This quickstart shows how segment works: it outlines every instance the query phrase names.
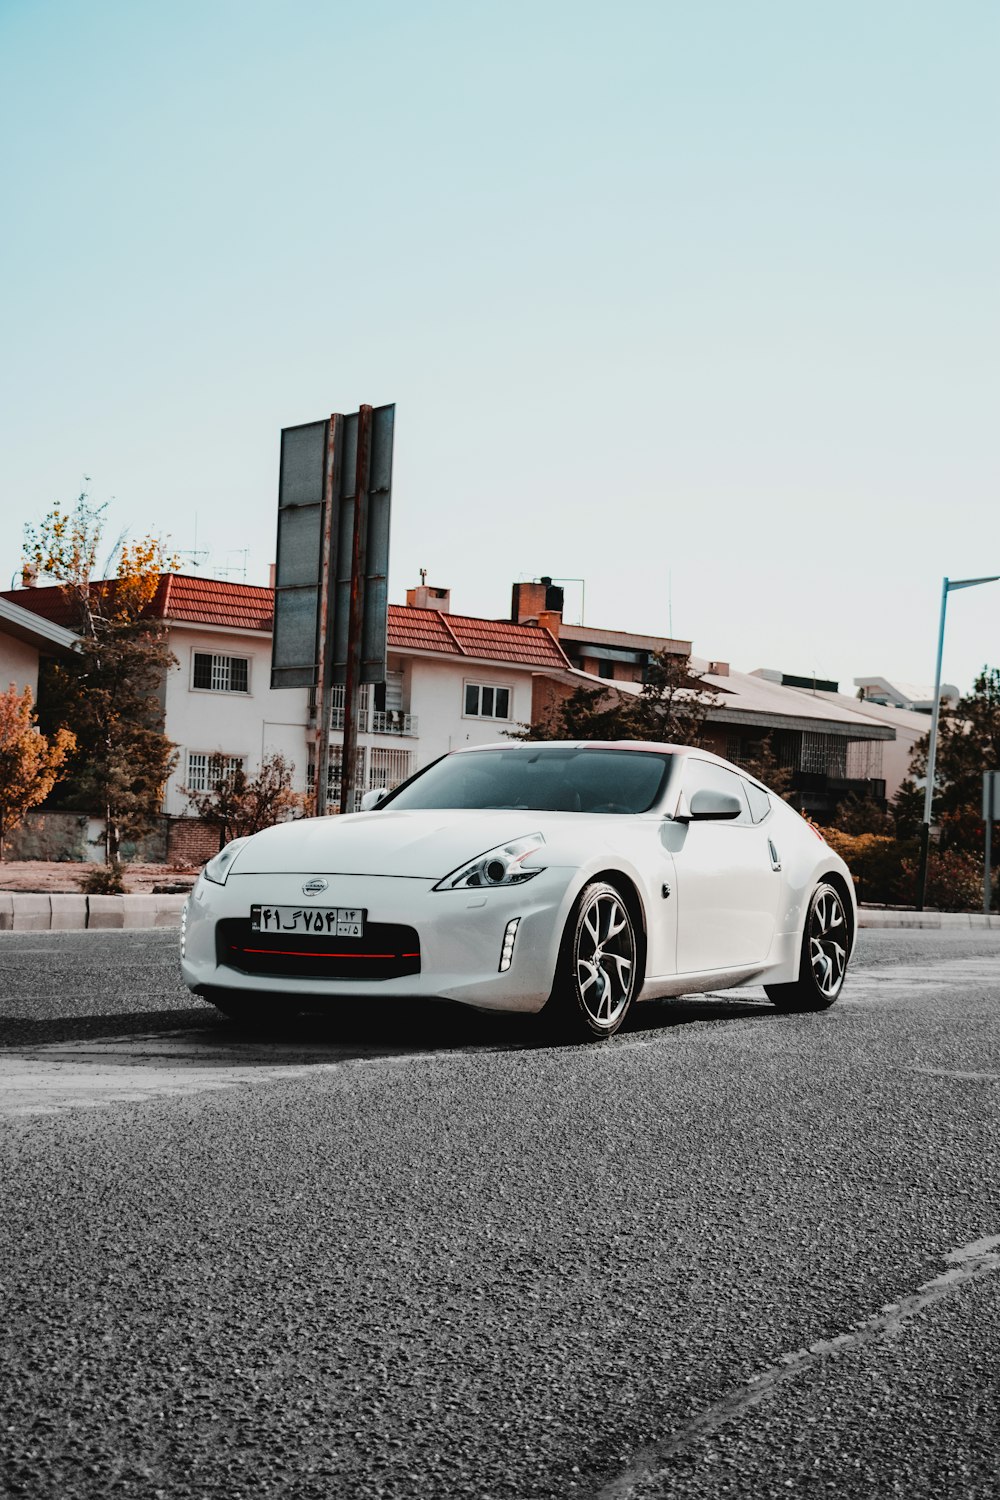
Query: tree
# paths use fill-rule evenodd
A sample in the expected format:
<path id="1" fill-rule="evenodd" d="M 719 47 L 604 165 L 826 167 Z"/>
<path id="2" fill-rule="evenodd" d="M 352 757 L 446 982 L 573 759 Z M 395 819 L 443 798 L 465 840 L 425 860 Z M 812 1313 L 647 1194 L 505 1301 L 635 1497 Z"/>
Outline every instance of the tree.
<path id="1" fill-rule="evenodd" d="M 27 686 L 21 694 L 12 683 L 5 694 L 0 695 L 0 860 L 4 859 L 4 846 L 6 835 L 20 825 L 31 808 L 43 802 L 63 773 L 64 762 L 75 746 L 75 736 L 69 731 L 60 727 L 49 739 L 38 729 L 33 709 L 33 694 Z"/>
<path id="2" fill-rule="evenodd" d="M 306 797 L 292 790 L 293 764 L 280 754 L 276 753 L 265 758 L 256 777 L 251 779 L 241 767 L 233 768 L 228 758 L 216 754 L 209 759 L 207 791 L 194 791 L 187 787 L 180 788 L 192 809 L 206 822 L 219 829 L 220 849 L 232 839 L 252 834 L 296 814 L 301 816 L 305 808 Z"/>
<path id="3" fill-rule="evenodd" d="M 939 723 L 932 819 L 940 828 L 940 848 L 978 850 L 982 840 L 982 777 L 984 771 L 1000 769 L 1000 671 L 985 666 L 976 680 L 971 694 L 960 699 L 952 715 L 941 715 Z M 929 732 L 916 743 L 911 757 L 910 776 L 917 780 L 926 778 Z M 912 793 L 912 785 L 903 784 Z"/>
<path id="4" fill-rule="evenodd" d="M 513 731 L 510 737 L 525 740 L 649 740 L 663 743 L 700 744 L 706 718 L 720 697 L 705 687 L 686 659 L 662 650 L 651 657 L 647 670 L 647 678 L 638 694 L 620 692 L 610 680 L 607 686 L 579 687 L 573 693 L 551 704 L 539 721 Z"/>
<path id="5" fill-rule="evenodd" d="M 720 702 L 720 695 L 705 686 L 690 664 L 690 660 L 661 649 L 650 658 L 641 693 L 636 700 L 630 716 L 634 731 L 632 738 L 687 745 L 701 745 L 705 723 L 712 708 Z"/>
<path id="6" fill-rule="evenodd" d="M 533 724 L 523 724 L 508 733 L 508 737 L 520 740 L 574 740 L 589 741 L 634 738 L 629 729 L 628 716 L 631 704 L 624 696 L 600 687 L 581 686 L 567 696 L 551 702 L 546 712 Z"/>
<path id="7" fill-rule="evenodd" d="M 774 749 L 772 733 L 768 733 L 762 739 L 750 745 L 748 754 L 729 757 L 751 776 L 763 783 L 773 792 L 784 800 L 792 801 L 792 767 L 782 763 Z"/>
<path id="8" fill-rule="evenodd" d="M 85 491 L 68 512 L 56 505 L 37 527 L 25 527 L 25 567 L 60 584 L 70 602 L 71 625 L 81 637 L 79 650 L 69 659 L 46 667 L 39 710 L 45 725 L 66 724 L 75 735 L 76 747 L 59 800 L 62 805 L 102 813 L 105 820 L 105 860 L 117 864 L 123 839 L 141 837 L 156 825 L 166 780 L 176 760 L 174 747 L 163 732 L 162 685 L 166 672 L 174 662 L 163 623 L 148 614 L 163 572 L 177 566 L 157 538 L 147 537 L 130 544 L 120 537 L 107 563 L 110 578 L 93 580 L 103 534 L 105 506 L 94 506 Z"/>

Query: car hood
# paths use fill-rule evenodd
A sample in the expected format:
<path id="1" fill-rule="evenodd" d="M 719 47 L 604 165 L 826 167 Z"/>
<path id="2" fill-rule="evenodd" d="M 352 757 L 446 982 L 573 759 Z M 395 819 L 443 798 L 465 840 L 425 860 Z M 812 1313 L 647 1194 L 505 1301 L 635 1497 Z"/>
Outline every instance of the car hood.
<path id="1" fill-rule="evenodd" d="M 559 826 L 569 816 L 578 824 L 579 816 L 520 810 L 387 810 L 278 824 L 248 839 L 229 868 L 231 877 L 261 873 L 344 874 L 439 879 L 466 861 L 521 836 Z"/>

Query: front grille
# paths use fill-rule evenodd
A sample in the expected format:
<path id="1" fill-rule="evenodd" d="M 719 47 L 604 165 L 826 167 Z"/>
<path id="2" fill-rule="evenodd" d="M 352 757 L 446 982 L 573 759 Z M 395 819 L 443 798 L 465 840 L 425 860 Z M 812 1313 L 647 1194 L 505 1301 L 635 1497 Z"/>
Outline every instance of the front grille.
<path id="1" fill-rule="evenodd" d="M 220 964 L 247 974 L 294 978 L 355 979 L 375 980 L 395 978 L 420 973 L 419 938 L 414 928 L 395 924 L 366 923 L 364 938 L 350 939 L 310 934 L 252 932 L 249 919 L 225 919 L 216 924 L 217 959 Z"/>

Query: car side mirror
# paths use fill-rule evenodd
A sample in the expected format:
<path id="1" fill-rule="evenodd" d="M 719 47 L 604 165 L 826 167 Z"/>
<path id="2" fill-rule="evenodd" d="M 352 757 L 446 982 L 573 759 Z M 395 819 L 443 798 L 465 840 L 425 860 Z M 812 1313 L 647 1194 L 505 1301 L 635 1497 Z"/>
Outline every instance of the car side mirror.
<path id="1" fill-rule="evenodd" d="M 702 788 L 695 791 L 689 799 L 689 813 L 691 821 L 723 821 L 738 818 L 744 811 L 741 799 L 734 794 L 710 788 Z"/>
<path id="2" fill-rule="evenodd" d="M 384 787 L 370 790 L 364 793 L 361 798 L 359 808 L 360 811 L 368 811 L 376 809 L 386 797 L 388 794 L 388 788 Z"/>

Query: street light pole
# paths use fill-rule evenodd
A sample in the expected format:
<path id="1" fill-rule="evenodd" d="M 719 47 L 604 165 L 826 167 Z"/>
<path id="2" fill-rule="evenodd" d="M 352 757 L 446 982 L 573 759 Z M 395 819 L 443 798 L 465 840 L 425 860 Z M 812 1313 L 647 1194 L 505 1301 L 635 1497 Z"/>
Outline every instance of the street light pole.
<path id="1" fill-rule="evenodd" d="M 923 821 L 921 826 L 917 902 L 917 910 L 923 910 L 925 904 L 937 745 L 939 723 L 943 651 L 947 601 L 949 592 L 1000 580 L 1000 574 L 987 577 L 961 580 L 943 579 L 942 588 L 932 717 L 928 752 Z"/>

